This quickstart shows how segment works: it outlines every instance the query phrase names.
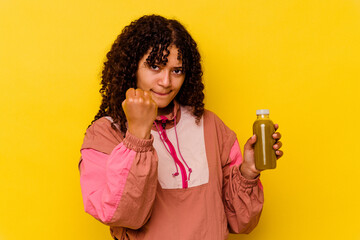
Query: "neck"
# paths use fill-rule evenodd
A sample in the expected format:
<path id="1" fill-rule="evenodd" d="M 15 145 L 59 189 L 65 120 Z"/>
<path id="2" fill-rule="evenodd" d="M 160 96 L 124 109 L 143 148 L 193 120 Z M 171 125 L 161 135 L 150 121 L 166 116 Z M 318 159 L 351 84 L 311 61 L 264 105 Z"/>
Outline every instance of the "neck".
<path id="1" fill-rule="evenodd" d="M 167 115 L 173 112 L 174 108 L 174 104 L 172 101 L 169 105 L 164 108 L 158 108 L 158 112 L 157 116 L 162 116 Z"/>

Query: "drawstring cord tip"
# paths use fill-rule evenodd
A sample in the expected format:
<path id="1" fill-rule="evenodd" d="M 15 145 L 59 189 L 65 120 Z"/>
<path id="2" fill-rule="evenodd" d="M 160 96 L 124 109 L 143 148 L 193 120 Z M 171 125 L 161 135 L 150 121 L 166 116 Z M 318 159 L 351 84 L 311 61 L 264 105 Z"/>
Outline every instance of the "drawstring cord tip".
<path id="1" fill-rule="evenodd" d="M 187 179 L 188 183 L 190 180 L 190 176 L 192 172 L 192 169 L 190 168 L 188 168 L 189 172 L 188 181 Z"/>

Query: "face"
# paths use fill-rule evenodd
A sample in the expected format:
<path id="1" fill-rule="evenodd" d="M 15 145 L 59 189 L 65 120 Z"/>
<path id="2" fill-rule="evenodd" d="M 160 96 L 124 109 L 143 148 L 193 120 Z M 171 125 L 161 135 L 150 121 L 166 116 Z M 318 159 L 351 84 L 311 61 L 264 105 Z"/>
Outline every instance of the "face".
<path id="1" fill-rule="evenodd" d="M 153 100 L 157 103 L 158 107 L 158 113 L 160 114 L 168 112 L 169 105 L 176 96 L 180 89 L 184 81 L 185 77 L 182 67 L 182 61 L 177 59 L 178 55 L 178 49 L 174 45 L 169 48 L 170 53 L 168 57 L 168 61 L 166 65 L 156 64 L 149 66 L 146 60 L 149 55 L 150 51 L 142 57 L 143 58 L 139 61 L 137 73 L 137 87 L 145 91 L 149 91 L 151 94 Z"/>

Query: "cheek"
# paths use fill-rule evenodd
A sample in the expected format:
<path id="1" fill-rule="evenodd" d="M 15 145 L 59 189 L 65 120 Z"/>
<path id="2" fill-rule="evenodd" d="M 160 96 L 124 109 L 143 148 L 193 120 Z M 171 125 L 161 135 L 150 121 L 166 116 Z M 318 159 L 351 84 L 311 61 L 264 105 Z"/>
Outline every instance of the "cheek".
<path id="1" fill-rule="evenodd" d="M 182 80 L 182 82 L 181 80 L 177 86 L 177 91 L 181 91 L 180 90 L 184 83 L 184 80 Z"/>
<path id="2" fill-rule="evenodd" d="M 146 81 L 145 80 L 146 78 L 143 73 L 138 73 L 136 77 L 136 87 L 139 88 L 144 89 L 142 90 L 147 90 L 146 87 L 147 89 L 148 85 Z"/>

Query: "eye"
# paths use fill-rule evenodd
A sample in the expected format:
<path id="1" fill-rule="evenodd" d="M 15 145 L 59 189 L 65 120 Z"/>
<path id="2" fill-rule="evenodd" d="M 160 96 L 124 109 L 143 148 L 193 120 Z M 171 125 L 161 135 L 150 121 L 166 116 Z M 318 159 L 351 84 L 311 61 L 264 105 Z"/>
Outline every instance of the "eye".
<path id="1" fill-rule="evenodd" d="M 176 69 L 172 71 L 177 75 L 181 75 L 183 73 L 181 69 Z"/>
<path id="2" fill-rule="evenodd" d="M 150 68 L 150 69 L 155 70 L 159 70 L 160 69 L 159 66 L 155 65 L 151 65 Z"/>

